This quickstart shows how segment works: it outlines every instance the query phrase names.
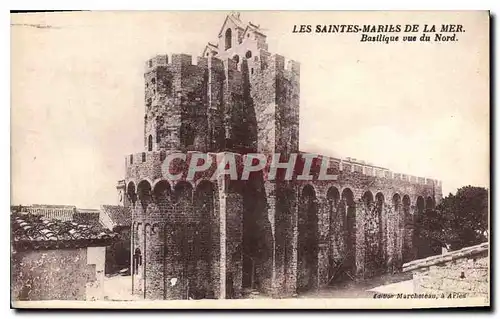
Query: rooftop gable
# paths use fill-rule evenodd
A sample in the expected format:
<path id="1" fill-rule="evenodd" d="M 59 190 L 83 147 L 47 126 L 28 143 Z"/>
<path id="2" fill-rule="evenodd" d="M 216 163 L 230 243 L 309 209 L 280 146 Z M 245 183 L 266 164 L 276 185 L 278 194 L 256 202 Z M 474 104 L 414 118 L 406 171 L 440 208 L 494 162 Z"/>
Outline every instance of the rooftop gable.
<path id="1" fill-rule="evenodd" d="M 239 18 L 239 13 L 232 12 L 231 14 L 227 15 L 222 25 L 218 34 L 218 38 L 219 37 L 221 36 L 223 31 L 226 27 L 226 26 L 229 21 L 233 23 L 237 28 L 243 30 L 245 26 L 241 20 Z"/>
<path id="2" fill-rule="evenodd" d="M 242 36 L 244 38 L 246 34 L 250 31 L 258 34 L 264 37 L 266 37 L 266 35 L 265 34 L 261 32 L 260 27 L 255 25 L 250 22 L 249 23 L 245 29 Z"/>

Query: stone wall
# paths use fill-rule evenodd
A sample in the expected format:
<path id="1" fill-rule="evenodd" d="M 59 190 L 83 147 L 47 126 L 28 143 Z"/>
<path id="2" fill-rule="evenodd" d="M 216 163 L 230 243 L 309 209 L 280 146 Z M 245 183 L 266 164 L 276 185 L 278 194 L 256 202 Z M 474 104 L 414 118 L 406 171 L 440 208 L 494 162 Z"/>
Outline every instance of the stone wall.
<path id="1" fill-rule="evenodd" d="M 411 271 L 413 274 L 414 292 L 419 293 L 428 293 L 439 294 L 443 293 L 447 296 L 454 293 L 459 294 L 463 297 L 489 297 L 489 265 L 488 242 L 480 245 L 465 248 L 461 250 L 451 252 L 441 255 L 433 256 L 423 259 L 413 261 L 404 265 L 403 271 Z"/>
<path id="2" fill-rule="evenodd" d="M 205 298 L 214 298 L 220 294 L 219 280 L 220 276 L 219 267 L 220 262 L 221 218 L 219 214 L 219 197 L 218 184 L 209 182 L 201 183 L 194 190 L 190 183 L 184 182 L 173 184 L 163 181 L 153 187 L 146 182 L 140 183 L 138 187 L 137 201 L 133 203 L 132 248 L 132 257 L 131 264 L 133 283 L 133 292 L 149 299 L 187 299 L 191 294 L 195 297 L 201 295 Z"/>
<path id="3" fill-rule="evenodd" d="M 187 171 L 183 165 L 176 165 L 173 174 L 184 173 L 180 180 L 168 181 L 163 175 L 162 165 L 165 157 L 161 152 L 145 152 L 146 157 L 136 155 L 137 162 L 127 165 L 126 185 L 129 205 L 133 205 L 134 235 L 132 251 L 138 249 L 142 253 L 143 263 L 134 277 L 134 291 L 147 298 L 172 299 L 187 297 L 188 282 L 203 282 L 213 297 L 239 297 L 245 281 L 252 277 L 258 289 L 269 294 L 282 296 L 294 294 L 305 271 L 309 272 L 306 286 L 310 289 L 328 285 L 338 279 L 347 279 L 335 275 L 339 262 L 343 264 L 341 268 L 358 281 L 389 271 L 399 271 L 404 260 L 413 259 L 413 219 L 424 210 L 417 203 L 426 202 L 433 206 L 441 192 L 439 183 L 420 183 L 407 178 L 368 175 L 331 158 L 329 174 L 337 174 L 338 179 L 329 181 L 318 180 L 319 167 L 315 163 L 311 170 L 313 177 L 312 181 L 269 181 L 254 176 L 248 181 L 230 181 L 227 174 L 217 181 L 209 180 L 213 172 L 197 173 L 194 180 L 186 181 Z M 210 241 L 212 249 L 209 256 L 202 257 L 213 267 L 203 275 L 185 272 L 190 266 L 183 262 L 184 256 L 179 247 L 184 240 L 173 233 L 184 234 L 188 223 L 202 230 L 210 229 Z M 294 199 L 302 197 L 305 188 L 309 188 L 317 227 L 303 227 L 298 217 L 305 208 L 300 205 L 305 201 Z M 199 185 L 208 184 L 214 191 L 209 218 L 202 217 L 196 203 Z M 304 238 L 314 244 L 309 251 L 315 251 L 305 264 L 298 252 Z M 217 167 L 228 153 L 209 153 Z M 197 152 L 187 152 L 185 163 Z M 236 154 L 236 162 L 241 162 L 242 154 Z M 312 262 L 314 266 L 301 267 Z M 220 265 L 227 265 L 222 272 Z M 170 282 L 175 277 L 175 285 Z"/>
<path id="4" fill-rule="evenodd" d="M 197 64 L 192 64 L 192 56 L 184 54 L 173 54 L 170 62 L 167 55 L 158 55 L 147 61 L 145 71 L 145 96 L 144 139 L 145 151 L 162 150 L 180 150 L 215 151 L 230 150 L 235 151 L 248 150 L 264 152 L 275 152 L 298 151 L 299 133 L 299 118 L 300 64 L 292 60 L 285 65 L 285 57 L 278 55 L 272 55 L 265 50 L 256 50 L 254 54 L 237 61 L 231 58 L 197 57 Z"/>
<path id="5" fill-rule="evenodd" d="M 12 256 L 12 299 L 17 300 L 98 300 L 103 298 L 104 265 L 105 261 L 105 247 L 90 247 L 88 248 L 62 249 L 48 250 L 37 250 L 14 252 Z"/>
<path id="6" fill-rule="evenodd" d="M 314 289 L 330 284 L 339 262 L 346 261 L 342 268 L 357 279 L 363 279 L 387 270 L 399 270 L 403 261 L 413 256 L 413 240 L 412 220 L 419 210 L 414 209 L 417 201 L 439 202 L 441 195 L 441 183 L 435 180 L 394 173 L 384 168 L 318 155 L 311 169 L 313 180 L 269 181 L 261 176 L 245 181 L 228 181 L 226 176 L 210 182 L 211 173 L 198 173 L 193 180 L 186 180 L 188 159 L 196 152 L 207 153 L 218 162 L 229 151 L 241 160 L 243 153 L 256 152 L 267 154 L 279 153 L 281 162 L 289 161 L 292 153 L 299 153 L 300 64 L 268 51 L 264 36 L 259 33 L 241 40 L 235 31 L 231 36 L 234 45 L 223 50 L 222 41 L 215 57 L 207 51 L 194 65 L 191 55 L 173 54 L 171 60 L 165 55 L 156 56 L 146 62 L 145 79 L 145 112 L 144 135 L 145 152 L 128 155 L 125 161 L 126 204 L 133 207 L 132 254 L 133 291 L 148 299 L 186 299 L 193 280 L 216 298 L 238 298 L 243 288 L 254 288 L 274 296 L 291 296 L 300 288 Z M 180 180 L 172 181 L 165 177 L 164 159 L 171 153 L 186 155 L 186 162 L 173 168 L 183 175 Z M 213 190 L 208 215 L 199 214 L 205 209 L 196 200 L 199 186 L 208 182 Z M 337 176 L 336 180 L 318 180 L 321 158 L 329 162 L 328 174 Z M 203 238 L 202 243 L 189 239 L 189 226 L 198 229 L 195 238 Z M 296 169 L 304 168 L 304 158 L 300 155 Z M 181 195 L 180 184 L 189 191 Z M 200 249 L 208 252 L 203 255 L 197 253 Z"/>

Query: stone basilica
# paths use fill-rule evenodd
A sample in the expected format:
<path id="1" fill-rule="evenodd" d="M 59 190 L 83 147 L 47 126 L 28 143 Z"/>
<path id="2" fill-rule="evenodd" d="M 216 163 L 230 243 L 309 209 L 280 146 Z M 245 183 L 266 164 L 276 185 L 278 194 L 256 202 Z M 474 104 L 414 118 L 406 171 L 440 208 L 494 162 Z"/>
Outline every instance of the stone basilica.
<path id="1" fill-rule="evenodd" d="M 122 205 L 132 208 L 131 261 L 133 292 L 146 299 L 229 298 L 243 298 L 245 291 L 252 289 L 276 298 L 289 296 L 346 280 L 360 280 L 391 271 L 398 271 L 404 262 L 415 259 L 419 249 L 414 243 L 418 230 L 414 226 L 415 217 L 434 206 L 442 198 L 441 181 L 398 173 L 351 159 L 329 158 L 318 154 L 316 158 L 329 160 L 329 173 L 338 175 L 337 180 L 267 180 L 257 173 L 248 180 L 230 180 L 226 174 L 212 180 L 198 173 L 193 180 L 186 179 L 172 180 L 165 176 L 162 163 L 169 154 L 181 152 L 189 156 L 197 152 L 214 154 L 218 159 L 229 153 L 239 156 L 252 152 L 266 154 L 279 153 L 284 162 L 293 154 L 305 155 L 299 150 L 300 64 L 269 52 L 266 36 L 258 25 L 242 22 L 238 13 L 231 13 L 223 22 L 215 43 L 208 43 L 195 64 L 189 54 L 157 55 L 145 62 L 144 150 L 125 157 L 125 176 L 117 187 L 122 196 Z M 316 177 L 320 167 L 313 165 L 310 172 Z"/>

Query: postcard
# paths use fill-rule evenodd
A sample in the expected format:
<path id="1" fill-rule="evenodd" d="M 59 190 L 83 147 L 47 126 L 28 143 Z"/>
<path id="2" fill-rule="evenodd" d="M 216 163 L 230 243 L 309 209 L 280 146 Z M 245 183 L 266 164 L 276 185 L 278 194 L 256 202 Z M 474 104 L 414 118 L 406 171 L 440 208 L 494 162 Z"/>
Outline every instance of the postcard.
<path id="1" fill-rule="evenodd" d="M 11 303 L 13 308 L 370 308 L 486 307 L 490 305 L 489 202 L 490 146 L 490 15 L 488 11 L 127 11 L 11 13 L 11 131 L 12 192 L 10 222 L 11 232 Z"/>

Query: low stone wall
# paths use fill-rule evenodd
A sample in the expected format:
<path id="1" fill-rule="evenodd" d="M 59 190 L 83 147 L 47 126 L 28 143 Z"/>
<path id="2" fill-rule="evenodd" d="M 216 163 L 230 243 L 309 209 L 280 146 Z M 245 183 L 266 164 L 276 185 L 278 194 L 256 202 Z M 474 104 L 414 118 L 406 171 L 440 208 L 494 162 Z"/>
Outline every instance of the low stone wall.
<path id="1" fill-rule="evenodd" d="M 444 294 L 446 298 L 457 298 L 480 297 L 488 298 L 489 294 L 489 264 L 488 243 L 484 243 L 479 245 L 469 247 L 459 250 L 410 262 L 403 265 L 403 271 L 411 271 L 413 275 L 414 293 L 421 293 Z"/>

